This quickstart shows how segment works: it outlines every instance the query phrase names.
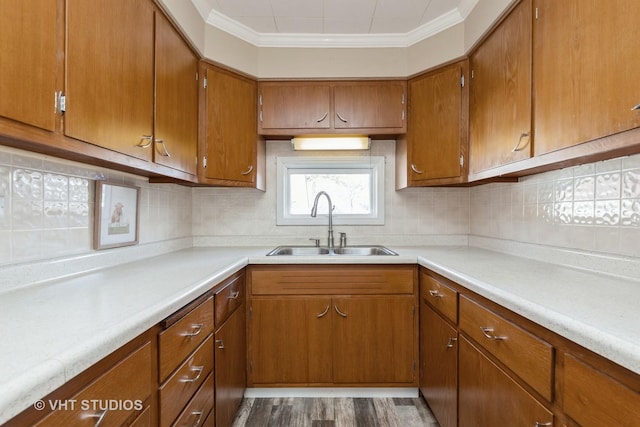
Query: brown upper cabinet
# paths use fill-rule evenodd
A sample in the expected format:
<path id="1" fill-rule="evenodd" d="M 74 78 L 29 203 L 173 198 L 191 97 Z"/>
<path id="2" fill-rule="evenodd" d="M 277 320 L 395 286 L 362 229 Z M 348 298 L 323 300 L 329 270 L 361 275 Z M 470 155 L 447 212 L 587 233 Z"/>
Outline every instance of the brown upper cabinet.
<path id="1" fill-rule="evenodd" d="M 56 98 L 59 90 L 56 78 L 58 63 L 56 55 L 57 47 L 57 24 L 58 2 L 34 0 L 7 0 L 2 2 L 2 11 L 0 17 L 0 66 L 2 73 L 0 77 L 0 116 L 50 131 L 55 131 L 57 102 Z"/>
<path id="2" fill-rule="evenodd" d="M 64 114 L 64 135 L 148 161 L 153 160 L 154 60 L 154 12 L 152 4 L 145 0 L 99 0 L 88 2 L 81 0 L 67 0 L 67 35 L 66 66 L 66 106 Z"/>
<path id="3" fill-rule="evenodd" d="M 637 54 L 640 16 L 640 7 L 629 7 L 628 1 L 614 0 L 605 2 L 572 0 L 557 1 L 549 0 L 537 0 L 534 43 L 535 137 L 534 152 L 536 156 L 573 146 L 599 138 L 640 127 L 640 58 Z"/>
<path id="4" fill-rule="evenodd" d="M 411 79 L 408 83 L 408 114 L 407 133 L 399 138 L 396 144 L 396 189 L 409 187 L 461 183 L 466 182 L 468 166 L 468 86 L 465 82 L 468 74 L 468 60 L 446 66 Z"/>
<path id="5" fill-rule="evenodd" d="M 197 171 L 198 122 L 198 73 L 199 59 L 193 52 L 180 35 L 162 14 L 156 12 L 155 59 L 155 83 L 154 162 L 195 175 Z"/>
<path id="6" fill-rule="evenodd" d="M 254 80 L 212 65 L 203 63 L 202 71 L 205 76 L 202 87 L 203 93 L 201 104 L 202 129 L 204 145 L 201 149 L 203 160 L 200 174 L 202 183 L 227 186 L 253 187 L 261 190 L 265 190 L 265 141 L 256 133 L 257 111 L 257 88 Z"/>
<path id="7" fill-rule="evenodd" d="M 259 104 L 258 132 L 263 135 L 284 136 L 292 136 L 300 134 L 347 134 L 396 135 L 406 132 L 406 81 L 367 81 L 351 82 L 269 81 L 259 83 Z"/>
<path id="8" fill-rule="evenodd" d="M 470 90 L 470 180 L 477 174 L 507 164 L 531 157 L 531 51 L 532 29 L 532 0 L 523 0 L 515 8 L 475 51 L 470 58 L 471 75 Z"/>

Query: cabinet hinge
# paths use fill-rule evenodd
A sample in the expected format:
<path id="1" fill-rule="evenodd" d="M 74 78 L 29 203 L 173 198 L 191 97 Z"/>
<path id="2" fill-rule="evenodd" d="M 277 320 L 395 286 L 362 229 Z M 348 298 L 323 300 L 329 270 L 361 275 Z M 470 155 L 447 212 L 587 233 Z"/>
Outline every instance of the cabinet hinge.
<path id="1" fill-rule="evenodd" d="M 463 167 L 464 165 L 464 157 L 462 154 L 460 157 L 460 167 Z"/>
<path id="2" fill-rule="evenodd" d="M 203 88 L 205 88 L 206 90 L 207 86 L 207 79 L 206 76 L 203 80 Z"/>
<path id="3" fill-rule="evenodd" d="M 60 113 L 64 113 L 66 110 L 66 96 L 61 92 L 59 92 L 58 101 L 58 108 L 60 112 Z"/>
<path id="4" fill-rule="evenodd" d="M 262 95 L 260 94 L 258 99 L 260 107 L 261 105 L 262 107 Z"/>
<path id="5" fill-rule="evenodd" d="M 199 81 L 199 74 L 197 71 L 195 74 L 195 80 L 198 81 Z"/>
<path id="6" fill-rule="evenodd" d="M 252 307 L 249 307 L 249 318 L 252 319 Z"/>
<path id="7" fill-rule="evenodd" d="M 471 70 L 471 79 L 475 78 L 474 77 L 474 70 Z"/>
<path id="8" fill-rule="evenodd" d="M 402 114 L 402 121 L 406 120 L 405 119 L 405 112 L 403 109 Z"/>
<path id="9" fill-rule="evenodd" d="M 404 106 L 405 103 L 405 94 L 403 93 L 402 95 L 401 102 Z"/>
<path id="10" fill-rule="evenodd" d="M 207 157 L 205 157 L 207 156 L 203 157 L 203 168 L 206 169 L 207 167 Z"/>
<path id="11" fill-rule="evenodd" d="M 263 121 L 263 117 L 262 110 L 260 110 L 259 113 L 259 119 L 261 123 Z"/>
<path id="12" fill-rule="evenodd" d="M 538 13 L 539 10 L 537 6 L 535 9 L 535 19 L 537 20 L 539 16 Z"/>
<path id="13" fill-rule="evenodd" d="M 415 318 L 415 306 L 413 306 L 412 309 L 412 317 Z"/>
<path id="14" fill-rule="evenodd" d="M 461 81 L 460 79 L 461 87 L 463 87 L 464 89 L 465 83 L 465 76 L 463 75 L 461 75 Z"/>

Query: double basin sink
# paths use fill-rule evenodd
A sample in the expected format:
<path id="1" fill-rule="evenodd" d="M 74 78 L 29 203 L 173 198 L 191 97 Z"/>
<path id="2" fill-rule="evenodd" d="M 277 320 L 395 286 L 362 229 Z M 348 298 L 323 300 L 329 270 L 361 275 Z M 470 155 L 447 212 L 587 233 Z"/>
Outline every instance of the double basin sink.
<path id="1" fill-rule="evenodd" d="M 324 247 L 302 246 L 281 246 L 277 247 L 267 254 L 267 256 L 305 256 L 340 255 L 363 256 L 397 256 L 397 253 L 383 246 L 376 245 L 374 246 L 348 246 L 332 248 Z"/>

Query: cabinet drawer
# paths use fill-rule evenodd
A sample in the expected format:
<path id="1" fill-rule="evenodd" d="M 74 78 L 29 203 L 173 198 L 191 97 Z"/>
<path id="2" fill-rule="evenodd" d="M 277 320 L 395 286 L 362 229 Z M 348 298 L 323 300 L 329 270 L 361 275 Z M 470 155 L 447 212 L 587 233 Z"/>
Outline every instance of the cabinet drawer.
<path id="1" fill-rule="evenodd" d="M 640 393 L 629 388 L 567 354 L 565 355 L 564 370 L 563 404 L 565 412 L 579 423 L 586 426 L 594 425 L 609 426 L 628 426 L 633 425 L 640 420 Z"/>
<path id="2" fill-rule="evenodd" d="M 210 373 L 202 385 L 193 398 L 182 412 L 174 424 L 176 426 L 197 426 L 206 425 L 201 421 L 206 420 L 214 405 L 214 374 Z"/>
<path id="3" fill-rule="evenodd" d="M 171 424 L 183 409 L 187 403 L 202 384 L 213 369 L 213 336 L 211 334 L 198 348 L 189 359 L 184 362 L 180 367 L 166 382 L 160 389 L 160 422 L 163 427 Z"/>
<path id="4" fill-rule="evenodd" d="M 211 297 L 187 314 L 180 320 L 159 334 L 159 375 L 160 382 L 164 381 L 184 360 L 213 330 L 213 297 Z"/>
<path id="5" fill-rule="evenodd" d="M 333 266 L 329 268 L 325 266 L 306 266 L 294 269 L 258 269 L 252 270 L 251 277 L 252 295 L 328 295 L 361 294 L 414 294 L 414 278 L 415 268 L 411 267 L 394 268 L 389 266 L 369 265 L 361 266 Z"/>
<path id="6" fill-rule="evenodd" d="M 553 347 L 549 344 L 463 296 L 460 296 L 460 329 L 480 344 L 549 401 L 552 400 Z"/>
<path id="7" fill-rule="evenodd" d="M 449 287 L 424 273 L 420 273 L 420 296 L 425 302 L 433 307 L 454 323 L 457 323 L 458 317 L 458 309 L 457 292 Z"/>
<path id="8" fill-rule="evenodd" d="M 147 343 L 128 356 L 85 388 L 67 402 L 74 402 L 73 407 L 68 406 L 63 410 L 54 411 L 40 422 L 37 426 L 57 426 L 86 425 L 88 419 L 94 420 L 90 424 L 97 424 L 99 419 L 102 419 L 101 425 L 122 425 L 134 412 L 142 410 L 144 402 L 148 399 L 151 394 L 152 375 L 151 370 L 151 345 Z M 112 402 L 122 406 L 121 410 L 111 408 Z"/>
<path id="9" fill-rule="evenodd" d="M 242 304 L 245 298 L 245 277 L 243 273 L 233 279 L 215 294 L 215 324 L 216 328 L 220 327 L 222 324 L 235 309 Z"/>

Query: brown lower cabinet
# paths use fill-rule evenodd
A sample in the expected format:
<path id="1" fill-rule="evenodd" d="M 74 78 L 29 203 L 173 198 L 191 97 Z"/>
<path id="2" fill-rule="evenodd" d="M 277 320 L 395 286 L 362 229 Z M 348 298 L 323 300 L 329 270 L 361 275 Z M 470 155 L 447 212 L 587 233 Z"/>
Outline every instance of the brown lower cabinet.
<path id="1" fill-rule="evenodd" d="M 425 268 L 420 269 L 420 298 L 421 302 L 420 337 L 421 359 L 420 390 L 442 427 L 459 426 L 559 426 L 563 427 L 594 426 L 640 426 L 640 376 L 445 278 Z"/>

